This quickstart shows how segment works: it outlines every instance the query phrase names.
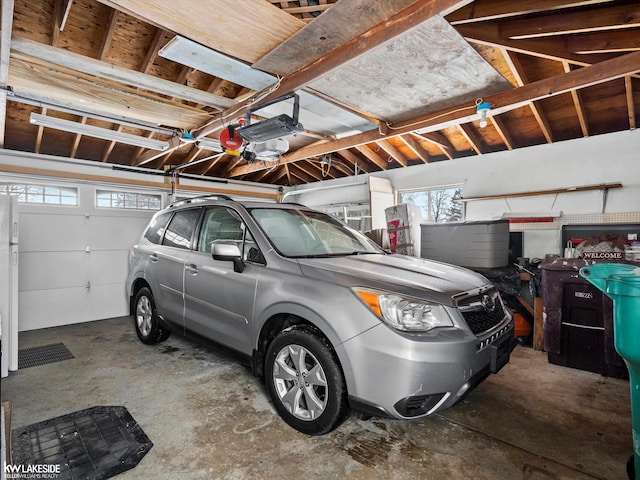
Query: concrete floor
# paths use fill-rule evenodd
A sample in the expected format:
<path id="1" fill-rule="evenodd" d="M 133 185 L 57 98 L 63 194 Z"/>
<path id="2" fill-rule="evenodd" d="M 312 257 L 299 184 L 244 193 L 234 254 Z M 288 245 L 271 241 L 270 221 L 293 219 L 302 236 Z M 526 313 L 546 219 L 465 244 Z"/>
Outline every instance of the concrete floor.
<path id="1" fill-rule="evenodd" d="M 276 416 L 261 382 L 252 377 L 248 369 L 215 352 L 174 336 L 162 345 L 148 347 L 137 341 L 130 316 L 71 326 L 21 333 L 20 348 L 63 342 L 76 359 L 20 370 L 2 381 L 2 400 L 13 403 L 13 429 L 96 405 L 125 405 L 155 445 L 136 468 L 122 474 L 117 479 L 278 479 L 289 478 L 322 479 L 335 478 L 362 479 L 557 479 L 625 479 L 625 461 L 632 452 L 629 382 L 548 364 L 545 354 L 522 346 L 515 349 L 509 364 L 473 391 L 464 402 L 441 414 L 412 422 L 378 419 L 364 421 L 351 418 L 337 430 L 323 437 L 308 437 L 290 428 Z"/>

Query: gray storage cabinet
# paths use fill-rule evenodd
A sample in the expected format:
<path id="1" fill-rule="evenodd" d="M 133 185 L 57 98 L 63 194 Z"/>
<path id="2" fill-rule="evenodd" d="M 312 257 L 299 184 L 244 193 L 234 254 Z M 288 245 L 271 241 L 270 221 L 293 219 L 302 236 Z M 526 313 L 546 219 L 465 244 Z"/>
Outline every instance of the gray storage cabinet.
<path id="1" fill-rule="evenodd" d="M 421 257 L 467 267 L 478 268 L 496 268 L 508 265 L 509 251 L 509 220 L 497 220 L 495 221 L 483 221 L 435 224 L 421 224 Z"/>

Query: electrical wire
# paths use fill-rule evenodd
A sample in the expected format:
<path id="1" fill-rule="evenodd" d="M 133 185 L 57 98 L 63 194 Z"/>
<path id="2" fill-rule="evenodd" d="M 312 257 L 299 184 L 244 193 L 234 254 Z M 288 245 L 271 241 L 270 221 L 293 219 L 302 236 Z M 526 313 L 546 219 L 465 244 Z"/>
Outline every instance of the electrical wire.
<path id="1" fill-rule="evenodd" d="M 403 125 L 398 127 L 394 127 L 390 122 L 386 121 L 384 122 L 387 128 L 391 130 L 399 130 L 403 129 L 417 125 L 440 118 L 456 113 L 463 111 L 477 108 L 477 105 L 483 102 L 483 98 L 477 98 L 472 106 L 463 107 L 430 117 L 425 120 L 418 121 L 408 124 Z M 379 125 L 379 132 L 382 136 L 384 134 Z"/>

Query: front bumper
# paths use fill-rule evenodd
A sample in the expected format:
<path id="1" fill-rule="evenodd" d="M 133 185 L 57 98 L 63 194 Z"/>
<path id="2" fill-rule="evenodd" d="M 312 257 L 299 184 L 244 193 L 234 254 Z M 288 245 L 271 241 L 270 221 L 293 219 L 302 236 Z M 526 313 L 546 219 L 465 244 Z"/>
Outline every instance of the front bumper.
<path id="1" fill-rule="evenodd" d="M 444 329 L 428 335 L 410 335 L 390 334 L 389 328 L 381 324 L 338 346 L 336 352 L 343 363 L 350 403 L 354 410 L 374 415 L 402 419 L 415 418 L 431 414 L 453 406 L 491 373 L 496 373 L 509 361 L 510 353 L 515 345 L 513 321 L 509 315 L 504 321 L 482 336 L 478 337 L 462 329 Z"/>

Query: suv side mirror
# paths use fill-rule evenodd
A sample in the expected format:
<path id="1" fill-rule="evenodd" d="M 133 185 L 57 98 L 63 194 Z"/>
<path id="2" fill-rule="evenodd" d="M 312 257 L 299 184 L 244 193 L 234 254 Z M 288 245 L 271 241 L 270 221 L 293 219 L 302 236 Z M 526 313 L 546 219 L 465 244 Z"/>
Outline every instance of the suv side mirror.
<path id="1" fill-rule="evenodd" d="M 212 244 L 211 252 L 213 260 L 226 261 L 232 261 L 234 265 L 234 272 L 241 273 L 245 270 L 245 265 L 241 257 L 241 253 L 239 248 L 235 242 L 224 243 L 222 242 L 216 242 Z"/>

